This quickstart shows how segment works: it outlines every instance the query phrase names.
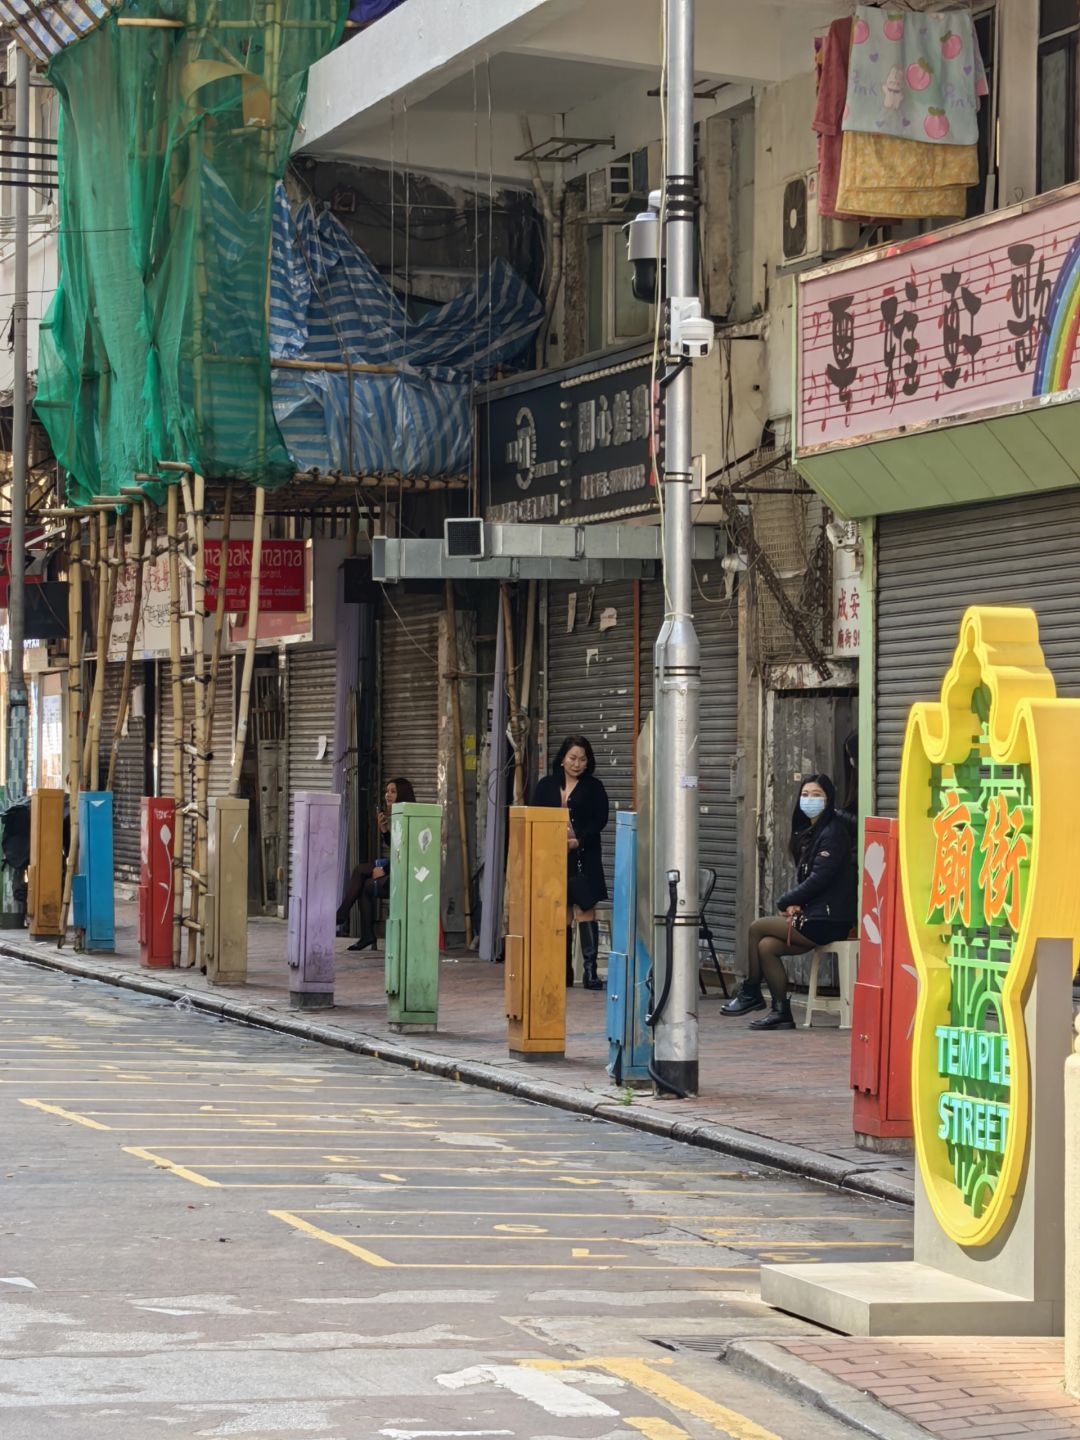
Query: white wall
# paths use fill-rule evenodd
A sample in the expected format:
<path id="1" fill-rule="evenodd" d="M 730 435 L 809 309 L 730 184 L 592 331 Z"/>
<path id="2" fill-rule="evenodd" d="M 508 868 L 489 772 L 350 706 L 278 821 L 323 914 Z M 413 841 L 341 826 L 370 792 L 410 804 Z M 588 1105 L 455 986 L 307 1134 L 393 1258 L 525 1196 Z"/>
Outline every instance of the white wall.
<path id="1" fill-rule="evenodd" d="M 32 375 L 38 365 L 38 334 L 40 321 L 47 310 L 57 283 L 57 237 L 54 229 L 46 230 L 32 230 L 29 260 L 28 347 L 28 368 Z M 14 246 L 6 239 L 0 251 L 0 391 L 11 389 L 13 382 L 13 359 L 6 342 L 14 294 Z"/>

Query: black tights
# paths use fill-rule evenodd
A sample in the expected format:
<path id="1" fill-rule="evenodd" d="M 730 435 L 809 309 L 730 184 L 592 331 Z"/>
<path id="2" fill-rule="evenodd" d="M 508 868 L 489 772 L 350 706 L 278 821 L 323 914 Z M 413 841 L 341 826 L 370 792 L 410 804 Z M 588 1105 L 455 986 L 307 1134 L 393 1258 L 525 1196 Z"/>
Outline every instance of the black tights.
<path id="1" fill-rule="evenodd" d="M 381 893 L 379 887 L 386 884 L 386 876 L 379 880 L 373 879 L 374 862 L 370 862 L 357 866 L 352 872 L 337 914 L 337 924 L 342 925 L 347 924 L 353 904 L 360 903 L 361 939 L 369 940 L 373 937 L 377 896 Z"/>
<path id="2" fill-rule="evenodd" d="M 789 922 L 785 916 L 760 919 L 752 923 L 749 932 L 747 981 L 752 984 L 760 986 L 763 977 L 767 984 L 774 1003 L 778 1004 L 787 997 L 788 987 L 787 974 L 781 958 L 785 955 L 808 953 L 816 946 L 792 926 L 789 940 Z"/>

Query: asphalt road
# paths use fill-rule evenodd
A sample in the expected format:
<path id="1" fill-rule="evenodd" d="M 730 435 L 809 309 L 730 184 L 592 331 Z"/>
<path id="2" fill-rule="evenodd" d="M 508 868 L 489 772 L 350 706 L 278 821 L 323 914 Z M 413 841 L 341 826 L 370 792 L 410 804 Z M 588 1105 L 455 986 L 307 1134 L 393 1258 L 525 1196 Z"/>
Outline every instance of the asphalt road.
<path id="1" fill-rule="evenodd" d="M 727 1339 L 807 1330 L 762 1306 L 756 1294 L 759 1262 L 908 1256 L 911 1213 L 616 1127 L 282 1037 L 213 1021 L 183 1008 L 0 960 L 0 1434 L 7 1440 L 50 1440 L 59 1421 L 67 1440 L 147 1440 L 147 1436 L 338 1440 L 518 1437 L 522 1440 L 818 1440 L 851 1434 L 836 1421 L 730 1372 L 714 1359 Z"/>

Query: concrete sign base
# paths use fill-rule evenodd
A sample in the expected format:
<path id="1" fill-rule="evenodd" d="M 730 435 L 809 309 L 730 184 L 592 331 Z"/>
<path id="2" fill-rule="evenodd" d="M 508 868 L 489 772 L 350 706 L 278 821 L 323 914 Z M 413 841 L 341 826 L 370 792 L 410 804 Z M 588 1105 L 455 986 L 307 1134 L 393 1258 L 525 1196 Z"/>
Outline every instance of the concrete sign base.
<path id="1" fill-rule="evenodd" d="M 1023 1173 L 1007 1223 L 988 1246 L 962 1247 L 947 1236 L 937 1222 L 921 1179 L 917 1174 L 914 1261 L 761 1267 L 761 1295 L 769 1305 L 840 1332 L 861 1335 L 1062 1335 L 1064 1320 L 1064 1066 L 1072 1048 L 1072 945 L 1066 940 L 1039 940 L 1034 974 L 1023 1011 L 1031 1065 L 1031 1126 Z"/>

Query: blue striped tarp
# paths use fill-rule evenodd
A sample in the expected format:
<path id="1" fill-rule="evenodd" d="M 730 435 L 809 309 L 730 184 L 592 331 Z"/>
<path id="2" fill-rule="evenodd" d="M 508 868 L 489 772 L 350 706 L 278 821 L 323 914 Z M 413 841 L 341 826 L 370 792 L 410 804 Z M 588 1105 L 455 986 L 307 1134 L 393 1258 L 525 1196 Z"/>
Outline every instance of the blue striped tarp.
<path id="1" fill-rule="evenodd" d="M 499 259 L 477 283 L 449 302 L 415 319 L 337 220 L 306 202 L 294 215 L 280 186 L 274 216 L 270 308 L 271 358 L 388 367 L 385 374 L 353 374 L 315 370 L 273 369 L 273 413 L 298 469 L 406 477 L 463 475 L 470 469 L 472 404 L 475 387 L 501 369 L 513 369 L 527 361 L 543 311 L 542 303 L 506 261 Z"/>

